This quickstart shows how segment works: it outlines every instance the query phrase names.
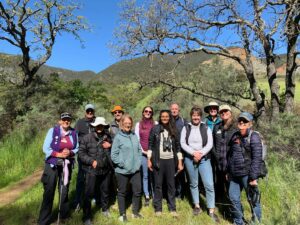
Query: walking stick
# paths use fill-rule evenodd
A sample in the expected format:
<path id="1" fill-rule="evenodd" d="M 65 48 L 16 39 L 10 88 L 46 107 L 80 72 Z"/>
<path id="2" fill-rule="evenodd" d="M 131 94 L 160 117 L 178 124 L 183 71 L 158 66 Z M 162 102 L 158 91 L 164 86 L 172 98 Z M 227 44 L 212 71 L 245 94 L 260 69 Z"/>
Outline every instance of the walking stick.
<path id="1" fill-rule="evenodd" d="M 64 183 L 64 162 L 63 160 L 62 166 L 62 170 L 60 178 L 60 186 L 59 190 L 60 188 L 59 199 L 59 207 L 58 214 L 57 225 L 61 224 L 60 223 L 60 214 L 61 208 L 62 194 Z"/>

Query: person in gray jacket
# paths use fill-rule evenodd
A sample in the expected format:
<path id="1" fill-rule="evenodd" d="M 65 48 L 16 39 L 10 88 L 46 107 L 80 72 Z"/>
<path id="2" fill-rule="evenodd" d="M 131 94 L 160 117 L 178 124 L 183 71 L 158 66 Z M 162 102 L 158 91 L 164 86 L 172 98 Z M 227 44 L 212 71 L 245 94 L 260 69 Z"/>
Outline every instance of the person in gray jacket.
<path id="1" fill-rule="evenodd" d="M 141 202 L 142 189 L 140 172 L 142 152 L 138 138 L 136 134 L 132 131 L 133 125 L 133 121 L 131 117 L 127 114 L 122 116 L 120 123 L 120 131 L 116 135 L 113 142 L 111 153 L 111 158 L 115 166 L 115 173 L 117 181 L 118 187 L 118 201 L 119 211 L 120 215 L 119 220 L 123 222 L 127 222 L 125 200 L 127 192 L 127 187 L 130 183 L 133 192 L 132 203 L 133 218 L 143 218 L 139 213 Z"/>

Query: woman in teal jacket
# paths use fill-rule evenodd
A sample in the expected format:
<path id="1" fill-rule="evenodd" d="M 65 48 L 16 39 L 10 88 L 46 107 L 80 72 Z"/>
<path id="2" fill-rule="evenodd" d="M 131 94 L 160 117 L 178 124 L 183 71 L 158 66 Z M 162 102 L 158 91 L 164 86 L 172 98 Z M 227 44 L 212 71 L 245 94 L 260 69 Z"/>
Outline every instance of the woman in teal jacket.
<path id="1" fill-rule="evenodd" d="M 121 119 L 120 124 L 120 132 L 118 132 L 114 139 L 111 152 L 111 156 L 112 160 L 115 165 L 115 172 L 118 185 L 118 203 L 120 215 L 119 220 L 123 222 L 127 222 L 125 200 L 127 192 L 127 186 L 130 182 L 132 189 L 133 195 L 132 200 L 132 204 L 133 218 L 140 218 L 142 217 L 139 213 L 141 202 L 142 189 L 141 184 L 141 177 L 140 172 L 142 152 L 137 135 L 132 132 L 133 122 L 132 118 L 128 115 L 124 115 Z"/>

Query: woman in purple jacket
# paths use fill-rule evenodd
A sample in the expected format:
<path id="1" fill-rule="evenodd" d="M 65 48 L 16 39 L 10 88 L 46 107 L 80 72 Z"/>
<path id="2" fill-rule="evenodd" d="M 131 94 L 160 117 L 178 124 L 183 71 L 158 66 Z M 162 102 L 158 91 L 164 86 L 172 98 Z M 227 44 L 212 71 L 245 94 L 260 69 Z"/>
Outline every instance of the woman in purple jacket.
<path id="1" fill-rule="evenodd" d="M 57 181 L 59 188 L 59 214 L 58 219 L 66 219 L 69 215 L 68 189 L 71 176 L 72 165 L 74 161 L 74 156 L 78 150 L 78 139 L 76 131 L 70 127 L 72 119 L 71 114 L 66 112 L 61 114 L 59 124 L 48 130 L 43 146 L 43 151 L 46 155 L 45 160 L 45 168 L 41 179 L 44 189 L 43 199 L 38 220 L 38 225 L 46 225 L 50 224 L 52 208 Z"/>

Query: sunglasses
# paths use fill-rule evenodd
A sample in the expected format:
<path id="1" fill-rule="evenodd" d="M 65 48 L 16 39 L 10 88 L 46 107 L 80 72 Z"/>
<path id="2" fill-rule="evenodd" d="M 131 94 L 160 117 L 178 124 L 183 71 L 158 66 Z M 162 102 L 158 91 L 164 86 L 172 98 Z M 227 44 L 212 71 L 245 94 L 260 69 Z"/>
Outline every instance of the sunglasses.
<path id="1" fill-rule="evenodd" d="M 114 111 L 114 114 L 122 114 L 124 112 L 120 111 Z"/>
<path id="2" fill-rule="evenodd" d="M 94 110 L 92 109 L 88 109 L 87 108 L 86 113 L 90 114 L 88 113 L 93 114 L 94 112 Z"/>
<path id="3" fill-rule="evenodd" d="M 244 119 L 240 119 L 239 121 L 238 119 L 238 124 L 241 125 L 245 125 L 250 122 Z"/>
<path id="4" fill-rule="evenodd" d="M 147 113 L 152 114 L 152 111 L 150 110 L 144 110 L 144 113 Z"/>
<path id="5" fill-rule="evenodd" d="M 220 113 L 219 111 L 220 115 L 221 115 L 226 113 L 230 110 L 222 110 Z"/>
<path id="6" fill-rule="evenodd" d="M 71 122 L 71 119 L 69 118 L 62 118 L 61 120 L 65 122 Z"/>

